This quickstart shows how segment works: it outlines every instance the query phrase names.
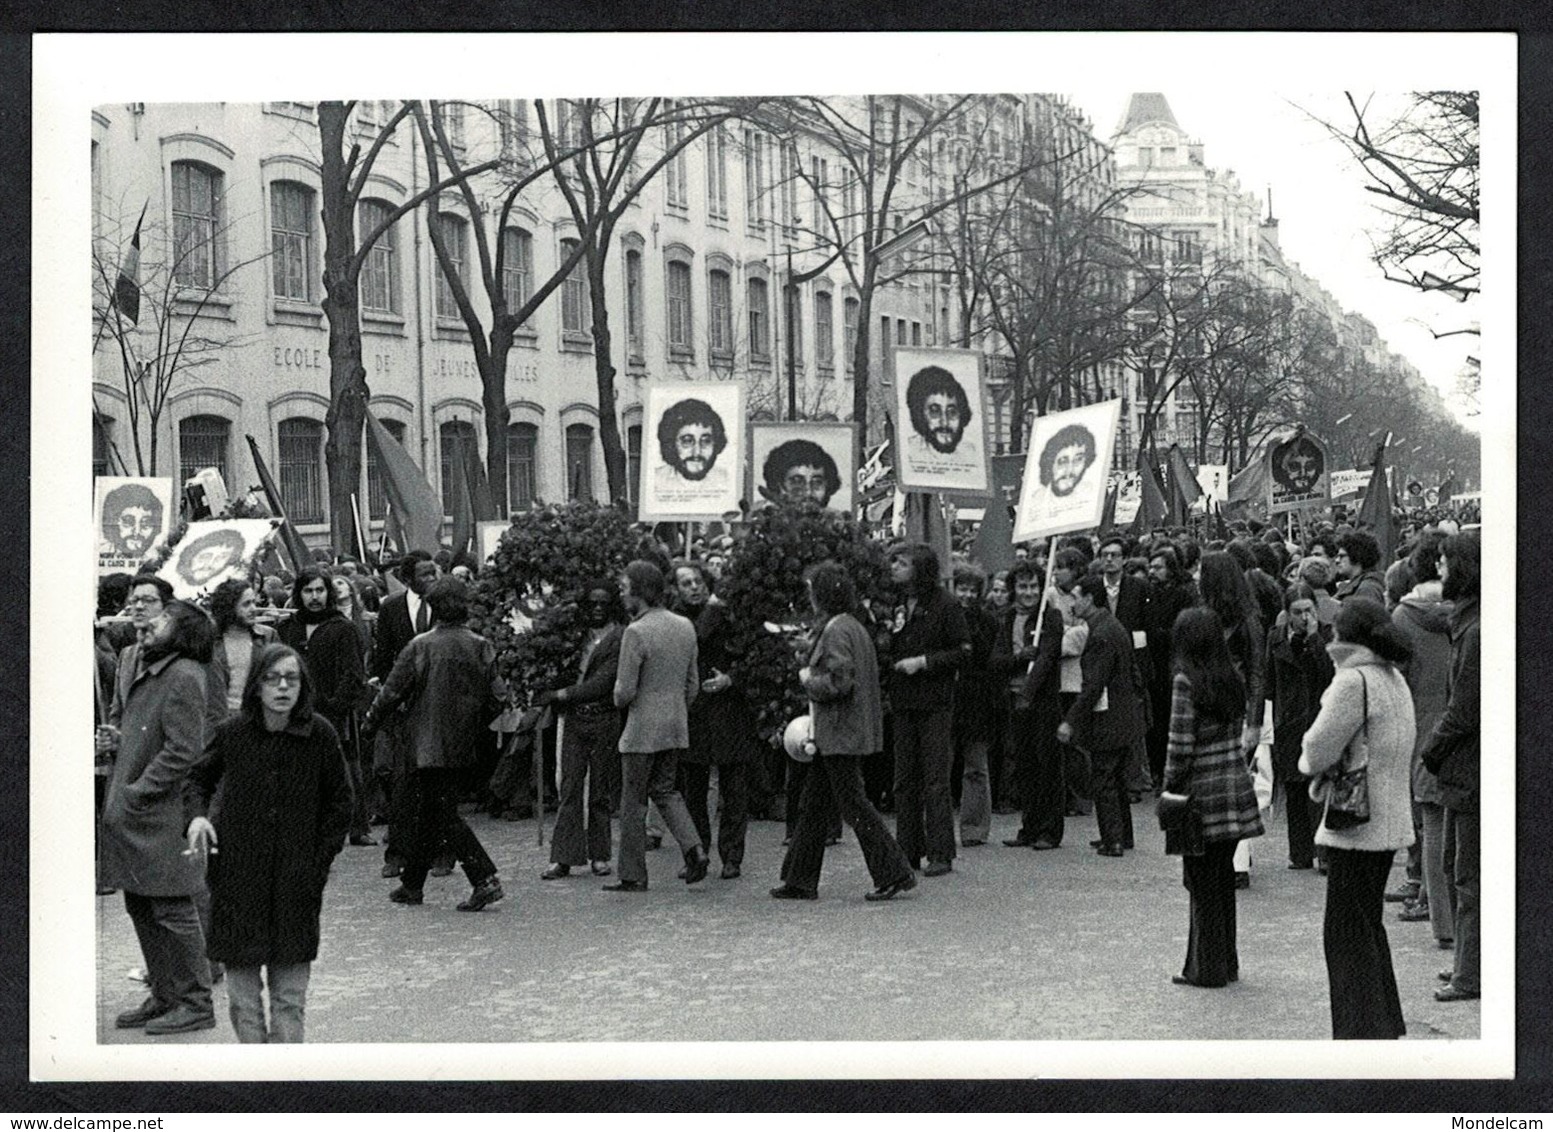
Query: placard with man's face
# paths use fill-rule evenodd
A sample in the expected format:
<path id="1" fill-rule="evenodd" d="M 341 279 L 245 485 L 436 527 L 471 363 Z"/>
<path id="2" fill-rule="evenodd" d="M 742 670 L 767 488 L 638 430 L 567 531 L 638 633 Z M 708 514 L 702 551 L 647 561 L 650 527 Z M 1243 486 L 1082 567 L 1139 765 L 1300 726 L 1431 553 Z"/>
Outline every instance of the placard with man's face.
<path id="1" fill-rule="evenodd" d="M 1309 432 L 1301 432 L 1286 440 L 1271 446 L 1268 452 L 1268 465 L 1271 481 L 1268 514 L 1274 515 L 1293 510 L 1324 507 L 1331 501 L 1329 466 L 1325 444 Z"/>
<path id="2" fill-rule="evenodd" d="M 1102 516 L 1121 401 L 1113 400 L 1036 418 L 1030 439 L 1014 536 L 1017 542 L 1097 527 Z"/>
<path id="3" fill-rule="evenodd" d="M 642 451 L 639 518 L 648 521 L 706 521 L 738 509 L 742 462 L 744 422 L 742 386 L 732 383 L 680 383 L 649 386 L 647 395 Z"/>
<path id="4" fill-rule="evenodd" d="M 837 422 L 758 422 L 751 425 L 754 498 L 775 504 L 809 501 L 837 511 L 850 512 L 853 506 L 856 458 L 856 431 L 853 425 Z"/>
<path id="5" fill-rule="evenodd" d="M 95 481 L 95 525 L 98 532 L 98 573 L 102 575 L 119 572 L 134 573 L 142 559 L 168 534 L 176 512 L 172 505 L 172 480 L 166 478 L 97 477 Z"/>
<path id="6" fill-rule="evenodd" d="M 203 521 L 189 524 L 186 532 L 157 574 L 170 582 L 178 598 L 191 600 L 211 592 L 227 578 L 247 576 L 255 557 L 261 554 L 274 536 L 276 528 L 272 520 L 265 519 Z"/>
<path id="7" fill-rule="evenodd" d="M 986 427 L 979 354 L 966 350 L 898 348 L 894 351 L 895 399 L 895 470 L 898 485 L 909 490 L 987 496 L 990 492 Z"/>

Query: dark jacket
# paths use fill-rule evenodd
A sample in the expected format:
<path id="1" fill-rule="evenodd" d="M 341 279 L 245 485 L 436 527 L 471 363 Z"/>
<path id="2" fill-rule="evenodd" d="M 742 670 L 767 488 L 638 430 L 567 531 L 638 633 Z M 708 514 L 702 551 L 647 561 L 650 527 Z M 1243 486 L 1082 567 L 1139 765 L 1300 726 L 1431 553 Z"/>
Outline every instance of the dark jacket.
<path id="1" fill-rule="evenodd" d="M 1143 716 L 1130 635 L 1109 610 L 1098 608 L 1087 618 L 1090 634 L 1081 659 L 1084 686 L 1064 718 L 1073 728 L 1075 740 L 1093 750 L 1109 750 L 1130 745 L 1143 732 Z M 1102 694 L 1105 698 L 1105 710 L 1099 710 Z"/>
<path id="2" fill-rule="evenodd" d="M 477 762 L 486 727 L 507 695 L 505 685 L 496 669 L 494 647 L 484 638 L 461 625 L 440 624 L 411 640 L 401 653 L 363 723 L 364 733 L 374 733 L 401 703 L 409 709 L 402 732 L 415 767 L 419 769 L 466 767 Z"/>
<path id="3" fill-rule="evenodd" d="M 1226 641 L 1232 661 L 1246 684 L 1246 726 L 1261 728 L 1265 711 L 1266 681 L 1266 644 L 1259 618 L 1254 616 L 1243 620 L 1226 634 Z"/>
<path id="4" fill-rule="evenodd" d="M 1393 621 L 1407 636 L 1413 647 L 1412 657 L 1402 669 L 1413 698 L 1417 734 L 1412 779 L 1413 798 L 1419 802 L 1440 804 L 1439 780 L 1423 766 L 1421 757 L 1437 723 L 1448 706 L 1451 659 L 1450 617 L 1455 605 L 1439 597 L 1440 582 L 1422 584 L 1403 597 L 1393 612 Z"/>
<path id="5" fill-rule="evenodd" d="M 216 830 L 216 852 L 209 857 L 207 877 L 211 892 L 211 918 L 207 954 L 213 960 L 238 966 L 310 962 L 318 956 L 321 899 L 332 861 L 342 847 L 350 823 L 351 791 L 338 738 L 331 724 L 320 714 L 273 733 L 260 722 L 239 713 L 217 729 L 200 764 L 190 773 L 184 787 L 185 826 L 197 816 L 207 816 Z"/>
<path id="6" fill-rule="evenodd" d="M 1149 586 L 1145 581 L 1123 572 L 1115 605 L 1111 611 L 1129 632 L 1146 629 Z"/>
<path id="7" fill-rule="evenodd" d="M 186 846 L 182 793 L 185 776 L 205 750 L 206 678 L 203 665 L 185 657 L 166 656 L 137 671 L 139 646 L 130 646 L 121 657 L 120 698 L 110 714 L 122 734 L 104 800 L 98 855 L 98 885 L 144 896 L 192 896 L 204 887 L 200 869 L 182 854 Z"/>
<path id="8" fill-rule="evenodd" d="M 1357 578 L 1346 580 L 1338 586 L 1333 595 L 1340 603 L 1352 597 L 1364 597 L 1376 601 L 1384 608 L 1386 604 L 1386 593 L 1383 575 L 1378 570 L 1363 571 Z"/>
<path id="9" fill-rule="evenodd" d="M 1052 703 L 1060 702 L 1060 667 L 1063 632 L 1062 617 L 1049 608 L 1041 624 L 1041 637 L 1038 643 L 1035 638 L 1038 609 L 1028 615 L 1022 628 L 1020 648 L 1015 651 L 1013 633 L 1017 610 L 1011 606 L 1000 615 L 988 668 L 1000 691 L 1014 678 L 1023 674 L 1015 704 L 1020 709 L 1032 707 L 1039 700 Z"/>
<path id="10" fill-rule="evenodd" d="M 960 604 L 936 586 L 919 600 L 911 612 L 903 599 L 893 610 L 886 646 L 880 650 L 880 664 L 889 668 L 888 685 L 891 710 L 897 713 L 912 711 L 947 711 L 952 709 L 957 672 L 969 657 L 972 649 L 969 631 Z M 894 662 L 918 656 L 926 657 L 926 669 L 909 676 L 893 670 Z"/>
<path id="11" fill-rule="evenodd" d="M 300 653 L 312 679 L 316 709 L 328 719 L 340 735 L 346 734 L 351 716 L 361 701 L 365 676 L 360 643 L 355 626 L 339 610 L 328 610 L 322 619 L 309 628 L 300 615 L 294 615 L 279 628 L 280 640 Z"/>
<path id="12" fill-rule="evenodd" d="M 990 612 L 977 604 L 963 609 L 970 637 L 971 650 L 960 672 L 955 691 L 953 725 L 953 736 L 957 749 L 966 743 L 989 741 L 992 734 L 997 700 L 1006 694 L 1007 678 L 1000 680 L 992 674 L 991 657 L 995 646 L 999 622 Z"/>
<path id="13" fill-rule="evenodd" d="M 1175 621 L 1180 612 L 1196 604 L 1199 600 L 1196 586 L 1189 580 L 1173 585 L 1151 584 L 1144 626 L 1147 636 L 1152 681 L 1164 694 L 1167 701 L 1173 678 L 1172 634 Z"/>
<path id="14" fill-rule="evenodd" d="M 1273 706 L 1273 730 L 1272 758 L 1275 777 L 1284 782 L 1303 780 L 1297 769 L 1303 736 L 1319 713 L 1321 694 L 1333 679 L 1334 667 L 1326 647 L 1332 640 L 1330 627 L 1319 625 L 1314 637 L 1292 637 L 1286 623 L 1274 627 L 1268 639 L 1266 665 L 1268 689 Z"/>
<path id="15" fill-rule="evenodd" d="M 564 689 L 565 697 L 557 705 L 562 711 L 571 710 L 583 705 L 605 704 L 613 708 L 613 690 L 618 670 L 620 650 L 624 627 L 619 624 L 611 624 L 606 629 L 593 650 L 588 656 L 577 682 Z"/>
<path id="16" fill-rule="evenodd" d="M 374 635 L 371 653 L 371 676 L 380 680 L 386 680 L 402 650 L 416 635 L 408 610 L 407 592 L 400 592 L 387 598 L 381 603 L 374 627 Z"/>
<path id="17" fill-rule="evenodd" d="M 1422 753 L 1423 765 L 1438 778 L 1442 804 L 1463 813 L 1477 813 L 1479 804 L 1480 768 L 1480 601 L 1474 597 L 1458 603 L 1451 617 L 1450 632 L 1452 647 L 1449 703 Z"/>
<path id="18" fill-rule="evenodd" d="M 883 749 L 883 716 L 877 655 L 872 636 L 851 613 L 831 617 L 818 635 L 807 662 L 809 673 L 803 687 L 811 702 L 816 746 L 820 756 L 875 754 Z"/>
<path id="19" fill-rule="evenodd" d="M 691 704 L 689 710 L 690 747 L 681 755 L 681 761 L 701 765 L 746 763 L 752 756 L 757 723 L 742 689 L 734 685 L 717 692 L 702 691 Z M 695 626 L 697 642 L 697 662 L 699 678 L 704 682 L 718 673 L 728 674 L 733 659 L 727 647 L 729 625 L 726 606 L 718 602 L 708 602 L 698 610 L 683 610 Z"/>

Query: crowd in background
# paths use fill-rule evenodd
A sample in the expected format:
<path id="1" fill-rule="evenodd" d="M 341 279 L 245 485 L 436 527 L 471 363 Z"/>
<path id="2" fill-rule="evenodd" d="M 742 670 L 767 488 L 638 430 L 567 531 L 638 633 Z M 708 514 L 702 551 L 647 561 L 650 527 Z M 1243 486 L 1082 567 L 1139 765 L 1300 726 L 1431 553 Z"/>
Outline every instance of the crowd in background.
<path id="1" fill-rule="evenodd" d="M 143 949 L 150 996 L 117 1023 L 163 1035 L 214 1026 L 210 987 L 227 970 L 234 1031 L 244 1040 L 301 1040 L 303 1003 L 330 863 L 343 846 L 381 846 L 395 903 L 422 904 L 425 879 L 462 865 L 472 890 L 459 909 L 478 912 L 504 896 L 496 867 L 459 811 L 476 806 L 495 818 L 531 818 L 535 801 L 557 814 L 547 881 L 585 870 L 619 893 L 647 890 L 646 854 L 671 833 L 685 857 L 680 879 L 699 884 L 716 854 L 722 881 L 741 877 L 750 820 L 785 820 L 787 852 L 774 898 L 815 899 L 824 847 L 855 828 L 881 900 L 951 873 L 961 851 L 987 846 L 996 814 L 1021 816 L 1005 848 L 1046 852 L 1063 848 L 1067 817 L 1094 813 L 1099 859 L 1135 852 L 1134 807 L 1163 793 L 1193 797 L 1195 824 L 1166 848 L 1181 855 L 1192 908 L 1188 955 L 1177 983 L 1218 987 L 1239 978 L 1234 892 L 1252 883 L 1251 845 L 1276 803 L 1288 825 L 1288 868 L 1329 874 L 1325 936 L 1335 1037 L 1396 1037 L 1404 1030 L 1381 912 L 1387 900 L 1454 954 L 1437 996 L 1444 1002 L 1478 997 L 1478 536 L 1437 510 L 1408 517 L 1390 562 L 1371 533 L 1329 520 L 1293 527 L 1238 522 L 1213 539 L 1183 528 L 1135 535 L 1075 536 L 1016 548 L 1013 568 L 988 575 L 962 549 L 945 564 L 925 545 L 891 545 L 889 600 L 857 595 L 844 573 L 810 564 L 813 623 L 794 642 L 794 676 L 813 705 L 808 738 L 776 747 L 758 741 L 754 713 L 732 677 L 727 612 L 718 595 L 738 534 L 674 545 L 646 536 L 626 574 L 589 583 L 580 604 L 588 635 L 575 681 L 530 693 L 554 728 L 507 710 L 491 646 L 465 625 L 477 562 L 443 551 L 372 564 L 350 556 L 222 584 L 204 609 L 178 600 L 158 577 L 111 575 L 100 582 L 97 629 L 99 894 L 122 890 Z M 1329 829 L 1310 784 L 1366 749 L 1372 818 L 1354 831 Z M 1395 851 L 1407 850 L 1405 880 L 1386 888 Z"/>

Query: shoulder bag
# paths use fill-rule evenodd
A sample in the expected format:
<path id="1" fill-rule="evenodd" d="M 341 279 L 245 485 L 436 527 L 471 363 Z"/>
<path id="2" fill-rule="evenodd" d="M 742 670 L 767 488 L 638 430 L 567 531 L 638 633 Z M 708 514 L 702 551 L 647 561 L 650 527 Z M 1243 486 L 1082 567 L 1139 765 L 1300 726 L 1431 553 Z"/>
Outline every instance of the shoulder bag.
<path id="1" fill-rule="evenodd" d="M 1363 693 L 1364 717 L 1360 732 L 1351 739 L 1339 764 L 1311 782 L 1309 790 L 1312 799 L 1326 803 L 1322 821 L 1328 830 L 1345 831 L 1369 821 L 1371 817 L 1368 786 L 1368 709 L 1367 682 L 1360 670 Z"/>

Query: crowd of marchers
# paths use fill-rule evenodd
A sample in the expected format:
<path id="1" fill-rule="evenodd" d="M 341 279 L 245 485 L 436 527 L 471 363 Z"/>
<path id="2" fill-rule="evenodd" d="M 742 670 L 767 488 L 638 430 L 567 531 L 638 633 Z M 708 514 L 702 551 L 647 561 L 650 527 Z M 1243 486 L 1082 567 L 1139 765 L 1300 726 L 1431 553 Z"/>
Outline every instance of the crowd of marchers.
<path id="1" fill-rule="evenodd" d="M 98 895 L 121 892 L 141 948 L 148 995 L 115 1024 L 164 1036 L 214 1027 L 213 982 L 226 978 L 231 1025 L 239 1041 L 299 1041 L 330 865 L 345 846 L 382 846 L 391 902 L 422 906 L 428 879 L 461 866 L 471 889 L 456 909 L 479 913 L 506 897 L 497 867 L 459 807 L 471 801 L 513 817 L 537 794 L 556 812 L 546 883 L 593 876 L 612 894 L 649 891 L 648 853 L 670 835 L 682 853 L 681 881 L 703 883 L 716 855 L 722 882 L 744 874 L 747 822 L 779 811 L 787 826 L 783 860 L 767 862 L 775 900 L 817 900 L 826 846 L 855 831 L 880 903 L 951 875 L 961 851 L 990 849 L 994 814 L 1018 812 L 1021 824 L 1000 846 L 1033 853 L 1064 851 L 1067 817 L 1094 813 L 1097 886 L 1107 860 L 1135 851 L 1134 807 L 1160 796 L 1180 806 L 1164 845 L 1182 858 L 1191 929 L 1178 984 L 1219 988 L 1240 978 L 1235 891 L 1252 883 L 1250 846 L 1279 804 L 1288 829 L 1288 868 L 1326 875 L 1325 947 L 1334 1038 L 1396 1038 L 1406 1030 L 1383 915 L 1389 901 L 1454 955 L 1435 997 L 1447 1002 L 1479 997 L 1479 536 L 1434 513 L 1408 523 L 1390 562 L 1371 533 L 1341 523 L 1235 524 L 1213 539 L 1180 527 L 1144 535 L 1079 535 L 1015 548 L 1015 566 L 990 577 L 961 551 L 946 564 L 924 544 L 889 547 L 890 597 L 864 596 L 835 562 L 809 563 L 805 577 L 813 617 L 794 638 L 792 678 L 811 704 L 778 749 L 758 741 L 754 714 L 730 674 L 729 617 L 717 591 L 732 560 L 730 539 L 673 546 L 647 539 L 621 574 L 588 583 L 578 605 L 588 631 L 575 681 L 529 692 L 561 725 L 529 736 L 556 770 L 536 783 L 531 755 L 505 733 L 513 715 L 492 645 L 468 626 L 475 562 L 443 552 L 372 564 L 348 557 L 220 584 L 205 606 L 178 600 L 156 575 L 111 575 L 100 582 L 97 637 Z M 1331 799 L 1360 778 L 1368 816 L 1339 823 Z M 1403 881 L 1387 888 L 1397 852 L 1406 852 Z"/>

